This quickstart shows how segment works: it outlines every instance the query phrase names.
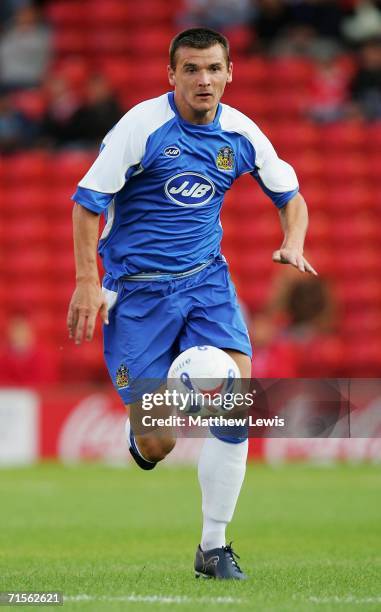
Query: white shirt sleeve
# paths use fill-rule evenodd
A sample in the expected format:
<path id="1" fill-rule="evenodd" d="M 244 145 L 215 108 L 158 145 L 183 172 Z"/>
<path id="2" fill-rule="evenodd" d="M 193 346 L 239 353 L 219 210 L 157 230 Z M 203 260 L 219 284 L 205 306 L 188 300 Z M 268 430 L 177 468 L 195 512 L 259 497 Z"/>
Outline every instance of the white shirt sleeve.
<path id="1" fill-rule="evenodd" d="M 167 94 L 157 98 L 140 103 L 125 114 L 122 118 L 106 136 L 103 142 L 100 154 L 78 185 L 81 188 L 88 189 L 106 194 L 114 194 L 121 190 L 126 181 L 126 176 L 129 169 L 139 165 L 144 156 L 149 136 L 175 115 L 169 106 Z"/>

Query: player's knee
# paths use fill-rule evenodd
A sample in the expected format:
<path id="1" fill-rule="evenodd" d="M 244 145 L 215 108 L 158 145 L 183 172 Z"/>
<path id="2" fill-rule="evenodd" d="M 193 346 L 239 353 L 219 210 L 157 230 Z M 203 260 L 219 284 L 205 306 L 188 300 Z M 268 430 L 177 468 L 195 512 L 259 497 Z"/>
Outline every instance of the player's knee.
<path id="1" fill-rule="evenodd" d="M 176 443 L 176 439 L 171 436 L 165 436 L 146 435 L 142 436 L 136 436 L 136 442 L 143 457 L 149 461 L 157 462 L 163 460 L 173 449 Z"/>
<path id="2" fill-rule="evenodd" d="M 246 379 L 251 379 L 251 368 L 252 370 L 251 358 L 247 355 L 240 352 L 226 349 L 225 352 L 229 354 L 237 364 L 240 371 L 241 378 Z"/>

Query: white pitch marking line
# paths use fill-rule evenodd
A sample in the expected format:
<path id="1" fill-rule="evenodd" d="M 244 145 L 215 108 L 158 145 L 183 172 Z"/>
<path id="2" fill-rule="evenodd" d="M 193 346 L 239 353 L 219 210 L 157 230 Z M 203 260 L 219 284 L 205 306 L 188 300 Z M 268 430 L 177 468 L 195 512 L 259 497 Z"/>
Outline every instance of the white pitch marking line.
<path id="1" fill-rule="evenodd" d="M 238 604 L 244 601 L 241 599 L 229 597 L 209 597 L 193 598 L 186 596 L 182 596 L 138 595 L 133 594 L 124 596 L 100 596 L 83 594 L 72 596 L 64 596 L 64 601 L 78 602 L 89 601 L 127 602 L 159 603 L 176 604 L 190 603 L 213 604 Z"/>
<path id="2" fill-rule="evenodd" d="M 371 597 L 365 597 L 363 598 L 350 595 L 348 596 L 340 596 L 322 597 L 312 596 L 307 599 L 312 603 L 321 604 L 335 604 L 333 603 L 342 604 L 357 604 L 361 605 L 366 604 L 372 604 L 381 603 L 381 596 Z"/>

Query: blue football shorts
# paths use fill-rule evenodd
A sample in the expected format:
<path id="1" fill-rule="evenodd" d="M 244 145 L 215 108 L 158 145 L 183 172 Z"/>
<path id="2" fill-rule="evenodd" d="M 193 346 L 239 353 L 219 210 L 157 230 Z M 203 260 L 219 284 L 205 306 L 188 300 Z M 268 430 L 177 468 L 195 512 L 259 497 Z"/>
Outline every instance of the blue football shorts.
<path id="1" fill-rule="evenodd" d="M 165 382 L 172 361 L 183 351 L 195 345 L 212 345 L 218 348 L 236 350 L 251 356 L 252 352 L 248 332 L 238 302 L 235 288 L 231 280 L 225 258 L 220 257 L 181 275 L 154 274 L 115 280 L 107 274 L 102 282 L 109 306 L 109 325 L 104 325 L 104 352 L 106 364 L 114 386 L 125 404 L 137 401 L 137 391 L 140 381 L 155 381 L 151 389 L 144 387 L 142 392 L 151 392 L 159 386 L 158 381 Z"/>

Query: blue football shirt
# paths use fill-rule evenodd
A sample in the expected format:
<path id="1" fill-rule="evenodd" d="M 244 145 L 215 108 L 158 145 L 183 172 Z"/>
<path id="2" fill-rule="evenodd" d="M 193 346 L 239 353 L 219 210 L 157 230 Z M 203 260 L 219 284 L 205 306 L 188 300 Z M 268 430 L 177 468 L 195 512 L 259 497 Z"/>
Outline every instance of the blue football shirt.
<path id="1" fill-rule="evenodd" d="M 95 213 L 105 213 L 106 224 L 99 242 L 99 250 L 106 272 L 114 279 L 133 274 L 156 271 L 173 273 L 185 271 L 219 255 L 222 232 L 220 213 L 224 195 L 238 176 L 250 172 L 278 208 L 283 206 L 298 192 L 298 181 L 293 168 L 278 157 L 271 143 L 252 120 L 228 105 L 219 104 L 214 121 L 206 125 L 194 125 L 184 120 L 177 111 L 172 92 L 153 99 L 142 102 L 130 110 L 105 137 L 98 158 L 81 181 L 72 199 Z"/>

